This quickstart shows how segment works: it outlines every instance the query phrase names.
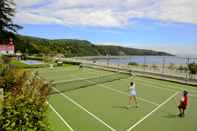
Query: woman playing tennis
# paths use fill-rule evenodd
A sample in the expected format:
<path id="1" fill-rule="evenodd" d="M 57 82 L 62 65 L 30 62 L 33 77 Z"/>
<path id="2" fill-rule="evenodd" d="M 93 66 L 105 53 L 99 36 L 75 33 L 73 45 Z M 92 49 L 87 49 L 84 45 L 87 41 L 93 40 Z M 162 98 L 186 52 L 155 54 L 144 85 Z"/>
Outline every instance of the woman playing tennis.
<path id="1" fill-rule="evenodd" d="M 138 106 L 137 104 L 137 100 L 136 96 L 137 96 L 135 83 L 133 82 L 130 83 L 129 92 L 129 100 L 128 107 L 132 106 L 131 105 L 133 99 L 134 101 L 137 109 Z"/>
<path id="2" fill-rule="evenodd" d="M 188 92 L 184 90 L 182 96 L 180 103 L 178 106 L 179 112 L 180 112 L 179 115 L 180 117 L 184 117 L 186 108 L 187 108 L 188 104 L 188 98 L 189 100 L 188 96 Z"/>

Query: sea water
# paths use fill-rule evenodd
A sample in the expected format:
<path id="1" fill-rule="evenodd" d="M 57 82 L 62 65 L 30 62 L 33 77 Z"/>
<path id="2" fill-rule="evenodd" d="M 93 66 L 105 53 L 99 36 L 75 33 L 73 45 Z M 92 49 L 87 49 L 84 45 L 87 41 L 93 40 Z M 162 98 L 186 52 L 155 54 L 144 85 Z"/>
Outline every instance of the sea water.
<path id="1" fill-rule="evenodd" d="M 97 59 L 96 62 L 108 63 L 113 64 L 128 64 L 130 62 L 134 62 L 140 64 L 165 64 L 163 63 L 168 64 L 181 64 L 194 63 L 192 62 L 197 63 L 197 56 L 196 58 L 194 57 L 189 57 L 189 60 L 187 57 L 173 56 L 119 56 L 121 57 L 112 58 L 108 57 L 108 58 L 101 59 Z"/>

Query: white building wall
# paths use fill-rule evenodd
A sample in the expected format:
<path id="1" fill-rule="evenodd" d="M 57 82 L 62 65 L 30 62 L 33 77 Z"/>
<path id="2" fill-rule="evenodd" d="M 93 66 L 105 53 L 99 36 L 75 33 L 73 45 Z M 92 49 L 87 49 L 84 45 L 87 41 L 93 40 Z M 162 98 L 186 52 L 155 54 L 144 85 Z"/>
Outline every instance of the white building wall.
<path id="1" fill-rule="evenodd" d="M 14 51 L 0 51 L 0 55 L 14 55 Z"/>

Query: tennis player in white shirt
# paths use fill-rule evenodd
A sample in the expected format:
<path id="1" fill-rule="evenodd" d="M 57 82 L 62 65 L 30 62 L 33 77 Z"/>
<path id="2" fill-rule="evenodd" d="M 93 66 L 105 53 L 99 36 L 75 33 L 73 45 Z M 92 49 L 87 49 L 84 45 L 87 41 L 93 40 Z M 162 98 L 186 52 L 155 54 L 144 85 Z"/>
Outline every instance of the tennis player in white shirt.
<path id="1" fill-rule="evenodd" d="M 137 100 L 136 95 L 137 97 L 136 86 L 134 82 L 132 82 L 130 83 L 129 92 L 129 100 L 128 107 L 130 107 L 133 100 L 134 100 L 136 108 L 138 107 Z"/>

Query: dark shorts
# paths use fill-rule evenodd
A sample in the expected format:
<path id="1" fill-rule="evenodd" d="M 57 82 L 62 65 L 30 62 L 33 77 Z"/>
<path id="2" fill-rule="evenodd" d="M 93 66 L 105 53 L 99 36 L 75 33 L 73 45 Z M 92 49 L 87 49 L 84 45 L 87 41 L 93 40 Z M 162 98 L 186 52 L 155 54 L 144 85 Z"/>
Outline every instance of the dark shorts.
<path id="1" fill-rule="evenodd" d="M 181 109 L 185 110 L 186 108 L 186 106 L 182 104 L 181 104 L 177 107 L 180 109 Z"/>

